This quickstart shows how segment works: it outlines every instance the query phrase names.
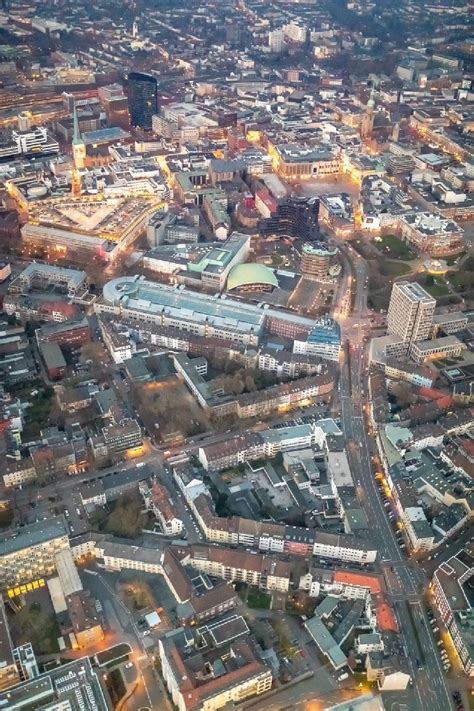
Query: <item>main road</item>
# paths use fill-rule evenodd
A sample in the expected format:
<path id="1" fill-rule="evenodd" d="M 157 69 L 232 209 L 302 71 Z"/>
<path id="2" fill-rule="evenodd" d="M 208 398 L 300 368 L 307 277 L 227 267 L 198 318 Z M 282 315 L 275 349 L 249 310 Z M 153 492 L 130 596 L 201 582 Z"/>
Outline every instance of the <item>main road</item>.
<path id="1" fill-rule="evenodd" d="M 428 623 L 421 598 L 426 582 L 423 572 L 413 561 L 406 560 L 397 542 L 388 514 L 383 505 L 373 471 L 371 457 L 375 450 L 375 443 L 365 416 L 370 401 L 367 387 L 368 373 L 368 364 L 366 344 L 370 329 L 369 316 L 366 303 L 366 285 L 367 271 L 365 261 L 349 246 L 344 248 L 345 254 L 351 261 L 356 283 L 353 312 L 350 318 L 341 320 L 344 348 L 340 384 L 341 420 L 347 443 L 348 458 L 360 501 L 378 544 L 381 565 L 387 582 L 388 596 L 395 608 L 413 683 L 411 708 L 420 710 L 443 711 L 453 708 L 434 638 Z"/>

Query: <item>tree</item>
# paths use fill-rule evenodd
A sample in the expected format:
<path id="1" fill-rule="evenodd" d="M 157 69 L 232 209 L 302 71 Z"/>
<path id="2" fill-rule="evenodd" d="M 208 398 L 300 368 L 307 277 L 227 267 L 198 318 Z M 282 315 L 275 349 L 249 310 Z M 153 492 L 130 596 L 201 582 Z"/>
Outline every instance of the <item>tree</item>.
<path id="1" fill-rule="evenodd" d="M 415 403 L 416 401 L 416 396 L 414 393 L 410 384 L 406 382 L 396 382 L 391 385 L 391 391 L 392 395 L 396 398 L 398 404 L 401 408 L 405 408 Z"/>
<path id="2" fill-rule="evenodd" d="M 232 381 L 232 385 L 231 389 L 234 394 L 238 395 L 242 393 L 244 389 L 244 382 L 239 374 L 237 374 L 233 377 Z"/>
<path id="3" fill-rule="evenodd" d="M 252 375 L 246 375 L 244 381 L 245 390 L 248 392 L 254 392 L 257 388 L 256 384 Z"/>

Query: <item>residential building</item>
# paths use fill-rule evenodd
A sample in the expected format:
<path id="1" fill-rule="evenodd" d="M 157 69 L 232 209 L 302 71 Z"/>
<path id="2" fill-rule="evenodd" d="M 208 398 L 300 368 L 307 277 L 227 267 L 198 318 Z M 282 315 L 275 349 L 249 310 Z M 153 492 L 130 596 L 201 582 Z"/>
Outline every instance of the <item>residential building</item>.
<path id="1" fill-rule="evenodd" d="M 170 589 L 177 601 L 177 614 L 182 623 L 188 625 L 194 625 L 222 615 L 232 610 L 238 605 L 239 599 L 238 595 L 230 583 L 224 581 L 213 583 L 206 574 L 197 574 L 195 568 L 185 563 L 189 555 L 189 551 L 186 547 L 170 546 L 165 549 L 163 560 L 163 575 Z"/>
<path id="2" fill-rule="evenodd" d="M 18 289 L 23 293 L 27 293 L 33 289 L 38 289 L 45 290 L 52 286 L 63 291 L 70 296 L 74 296 L 87 290 L 87 274 L 83 271 L 68 268 L 58 267 L 44 263 L 34 262 L 28 265 L 10 285 L 10 290 L 14 291 Z"/>
<path id="3" fill-rule="evenodd" d="M 91 544 L 87 542 L 81 546 L 77 552 L 76 557 L 81 557 L 90 551 L 97 559 L 98 565 L 112 571 L 131 570 L 154 574 L 163 574 L 162 561 L 162 552 L 155 547 L 151 548 L 142 547 L 120 543 L 106 537 Z"/>
<path id="4" fill-rule="evenodd" d="M 85 591 L 78 591 L 66 597 L 67 609 L 77 646 L 81 649 L 97 645 L 104 639 L 104 632 L 102 628 L 94 601 Z"/>
<path id="5" fill-rule="evenodd" d="M 180 534 L 184 528 L 183 522 L 177 514 L 172 502 L 170 494 L 166 487 L 155 481 L 140 482 L 139 489 L 144 501 L 146 507 L 156 518 L 159 522 L 164 535 L 173 536 Z"/>
<path id="6" fill-rule="evenodd" d="M 403 520 L 404 526 L 410 546 L 415 553 L 417 552 L 429 550 L 433 547 L 435 535 L 433 530 L 429 523 L 423 510 L 421 507 L 412 506 L 404 508 L 403 513 Z"/>
<path id="7" fill-rule="evenodd" d="M 257 696 L 270 690 L 272 685 L 272 672 L 256 655 L 255 648 L 248 633 L 248 628 L 243 618 L 235 615 L 196 629 L 180 628 L 167 633 L 159 641 L 159 655 L 163 678 L 175 706 L 181 711 L 216 711 L 233 702 L 241 701 L 248 697 Z"/>
<path id="8" fill-rule="evenodd" d="M 290 579 L 291 567 L 289 563 L 276 559 L 270 556 L 260 554 L 208 546 L 193 545 L 189 550 L 189 554 L 183 561 L 203 573 L 232 582 L 240 581 L 261 588 L 262 590 L 288 592 Z"/>
<path id="9" fill-rule="evenodd" d="M 64 517 L 60 516 L 28 525 L 4 537 L 0 542 L 0 583 L 3 587 L 23 584 L 51 574 L 56 568 L 56 562 L 55 557 L 58 552 L 69 547 L 68 529 Z"/>

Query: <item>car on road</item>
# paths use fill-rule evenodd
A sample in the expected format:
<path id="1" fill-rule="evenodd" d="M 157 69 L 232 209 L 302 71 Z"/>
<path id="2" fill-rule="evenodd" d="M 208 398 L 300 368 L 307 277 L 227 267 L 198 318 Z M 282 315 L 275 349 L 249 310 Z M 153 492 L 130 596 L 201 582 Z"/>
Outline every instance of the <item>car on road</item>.
<path id="1" fill-rule="evenodd" d="M 125 669 L 128 669 L 133 668 L 134 665 L 133 662 L 130 661 L 125 664 Z"/>

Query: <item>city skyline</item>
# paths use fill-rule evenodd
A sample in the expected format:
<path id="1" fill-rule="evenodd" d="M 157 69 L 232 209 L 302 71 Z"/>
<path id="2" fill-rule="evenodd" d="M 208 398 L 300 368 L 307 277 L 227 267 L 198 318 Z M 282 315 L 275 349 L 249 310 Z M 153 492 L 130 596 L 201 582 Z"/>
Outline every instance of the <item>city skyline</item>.
<path id="1" fill-rule="evenodd" d="M 268 711 L 465 711 L 472 706 L 474 658 L 474 129 L 473 3 L 466 0 L 399 0 L 325 0 L 310 2 L 169 3 L 162 0 L 106 0 L 97 6 L 70 0 L 5 0 L 0 8 L 0 704 L 7 709 L 94 711 L 211 711 L 245 707 Z"/>

